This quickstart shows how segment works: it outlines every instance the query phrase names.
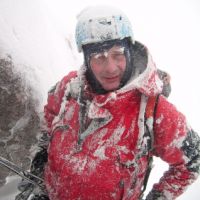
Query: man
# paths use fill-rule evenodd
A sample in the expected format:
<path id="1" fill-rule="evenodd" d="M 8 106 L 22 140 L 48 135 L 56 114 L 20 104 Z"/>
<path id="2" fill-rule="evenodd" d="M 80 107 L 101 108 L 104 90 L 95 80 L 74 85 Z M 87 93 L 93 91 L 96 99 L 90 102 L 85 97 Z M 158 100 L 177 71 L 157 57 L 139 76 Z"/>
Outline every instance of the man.
<path id="1" fill-rule="evenodd" d="M 79 15 L 76 30 L 76 40 L 79 51 L 83 53 L 85 62 L 78 72 L 74 71 L 65 76 L 49 93 L 48 102 L 44 110 L 46 125 L 43 131 L 43 139 L 49 137 L 49 144 L 40 143 L 41 148 L 33 162 L 32 171 L 39 175 L 43 170 L 42 158 L 46 158 L 46 150 L 48 146 L 48 160 L 45 165 L 44 174 L 45 184 L 48 196 L 36 196 L 32 199 L 44 199 L 49 197 L 52 200 L 90 200 L 137 200 L 142 198 L 142 188 L 145 188 L 152 156 L 158 156 L 169 164 L 169 170 L 164 174 L 159 183 L 155 184 L 146 198 L 148 200 L 169 200 L 174 199 L 183 193 L 186 188 L 197 178 L 200 170 L 200 140 L 197 134 L 189 127 L 185 117 L 161 94 L 168 96 L 171 88 L 166 80 L 167 74 L 157 69 L 146 47 L 134 39 L 130 23 L 125 15 L 117 9 L 108 7 L 92 7 L 85 10 Z"/>

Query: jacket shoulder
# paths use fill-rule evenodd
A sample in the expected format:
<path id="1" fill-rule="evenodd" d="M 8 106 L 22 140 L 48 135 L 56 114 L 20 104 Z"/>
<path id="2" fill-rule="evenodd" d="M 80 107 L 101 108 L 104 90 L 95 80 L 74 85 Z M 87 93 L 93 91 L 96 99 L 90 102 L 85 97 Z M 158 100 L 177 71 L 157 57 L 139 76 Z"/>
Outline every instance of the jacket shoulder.
<path id="1" fill-rule="evenodd" d="M 62 80 L 58 82 L 48 91 L 48 95 L 55 95 L 59 92 L 60 92 L 64 91 L 65 87 L 68 82 L 71 82 L 69 81 L 77 76 L 77 71 L 72 71 L 61 79 Z"/>
<path id="2" fill-rule="evenodd" d="M 55 116 L 57 116 L 59 112 L 61 105 L 63 97 L 65 93 L 66 86 L 71 80 L 77 76 L 77 72 L 76 71 L 72 71 L 67 75 L 63 77 L 61 81 L 60 81 L 54 86 L 49 90 L 48 95 L 47 103 L 44 107 L 44 117 L 47 123 L 47 126 L 50 127 L 53 120 Z"/>

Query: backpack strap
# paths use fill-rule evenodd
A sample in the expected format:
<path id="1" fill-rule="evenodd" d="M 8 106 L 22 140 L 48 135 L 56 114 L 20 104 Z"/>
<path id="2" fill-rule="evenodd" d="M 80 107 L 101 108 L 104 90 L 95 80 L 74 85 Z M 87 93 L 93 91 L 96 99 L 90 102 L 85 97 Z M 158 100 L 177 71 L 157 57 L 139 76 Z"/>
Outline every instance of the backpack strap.
<path id="1" fill-rule="evenodd" d="M 144 124 L 146 128 L 146 135 L 147 133 L 150 137 L 151 141 L 150 147 L 150 150 L 152 150 L 154 141 L 154 122 L 157 106 L 158 101 L 159 97 L 159 95 L 155 96 L 149 97 L 147 103 L 145 113 L 145 122 Z"/>
<path id="2" fill-rule="evenodd" d="M 145 111 L 145 120 L 144 124 L 145 128 L 145 136 L 146 134 L 149 138 L 150 136 L 150 143 L 148 149 L 149 149 L 148 160 L 148 167 L 146 171 L 146 175 L 145 176 L 141 193 L 140 198 L 142 199 L 143 196 L 146 189 L 149 177 L 152 169 L 153 163 L 153 158 L 151 154 L 152 149 L 153 151 L 154 135 L 154 122 L 157 106 L 158 101 L 159 97 L 159 95 L 155 96 L 149 97 L 147 103 Z"/>

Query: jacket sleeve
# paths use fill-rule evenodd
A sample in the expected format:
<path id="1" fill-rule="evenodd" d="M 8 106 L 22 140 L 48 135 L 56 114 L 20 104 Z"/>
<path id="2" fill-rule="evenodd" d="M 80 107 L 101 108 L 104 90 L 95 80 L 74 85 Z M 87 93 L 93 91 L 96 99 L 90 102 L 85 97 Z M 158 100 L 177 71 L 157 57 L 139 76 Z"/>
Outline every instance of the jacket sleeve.
<path id="1" fill-rule="evenodd" d="M 76 76 L 76 72 L 73 71 L 66 76 L 51 89 L 48 93 L 48 98 L 47 103 L 44 107 L 43 120 L 42 118 L 41 127 L 41 134 L 38 143 L 38 152 L 33 160 L 31 168 L 35 164 L 36 166 L 40 166 L 43 165 L 39 161 L 41 158 L 45 163 L 47 160 L 47 153 L 46 151 L 48 146 L 52 123 L 55 117 L 59 114 L 59 109 L 60 111 L 61 104 L 65 91 L 66 86 L 67 84 L 71 79 L 72 78 Z"/>
<path id="2" fill-rule="evenodd" d="M 67 84 L 71 79 L 72 78 L 76 76 L 76 72 L 74 71 L 73 71 L 66 76 L 51 89 L 48 94 L 48 98 L 47 103 L 44 107 L 44 114 L 42 123 L 41 128 L 41 135 L 39 139 L 38 146 L 38 151 L 35 156 L 32 162 L 31 169 L 31 171 L 37 175 L 41 176 L 44 169 L 44 166 L 47 161 L 47 155 L 48 157 L 47 150 L 51 133 L 51 129 L 52 123 L 55 117 L 59 114 L 59 109 L 60 111 L 61 104 L 65 91 L 65 89 Z"/>
<path id="3" fill-rule="evenodd" d="M 200 139 L 197 133 L 194 132 L 189 126 L 184 115 L 178 111 L 173 105 L 166 100 L 166 98 L 161 95 L 158 102 L 155 118 L 154 125 L 154 155 L 159 157 L 163 160 L 169 164 L 169 170 L 165 172 L 163 176 L 157 184 L 154 184 L 152 191 L 148 194 L 146 200 L 171 200 L 175 199 L 185 191 L 190 184 L 194 182 L 197 178 L 200 172 Z"/>
<path id="4" fill-rule="evenodd" d="M 52 123 L 54 119 L 59 113 L 62 101 L 65 91 L 66 86 L 69 81 L 73 78 L 75 78 L 77 73 L 74 71 L 72 71 L 59 82 L 49 91 L 48 96 L 47 104 L 44 107 L 44 120 L 42 128 L 41 126 L 42 131 L 44 131 L 46 132 L 50 135 Z"/>

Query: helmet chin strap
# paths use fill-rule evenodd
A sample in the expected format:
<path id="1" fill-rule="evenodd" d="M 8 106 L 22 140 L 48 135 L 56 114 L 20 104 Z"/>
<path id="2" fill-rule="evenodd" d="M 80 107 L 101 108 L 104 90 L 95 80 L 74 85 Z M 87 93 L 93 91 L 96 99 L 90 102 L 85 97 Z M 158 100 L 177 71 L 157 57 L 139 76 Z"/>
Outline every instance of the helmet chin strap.
<path id="1" fill-rule="evenodd" d="M 96 78 L 91 68 L 90 63 L 90 55 L 93 53 L 97 53 L 102 51 L 103 50 L 107 50 L 111 48 L 115 45 L 119 45 L 123 47 L 125 47 L 124 50 L 125 55 L 126 59 L 126 68 L 125 70 L 118 89 L 124 86 L 128 81 L 132 75 L 134 70 L 132 59 L 131 57 L 132 53 L 132 46 L 128 38 L 121 40 L 117 40 L 107 41 L 103 43 L 99 44 L 100 43 L 94 44 L 89 44 L 83 47 L 84 56 L 85 60 L 85 64 L 87 68 L 86 73 L 86 78 L 89 84 L 93 91 L 94 92 L 98 94 L 105 94 L 112 91 L 109 91 L 105 90 Z"/>

